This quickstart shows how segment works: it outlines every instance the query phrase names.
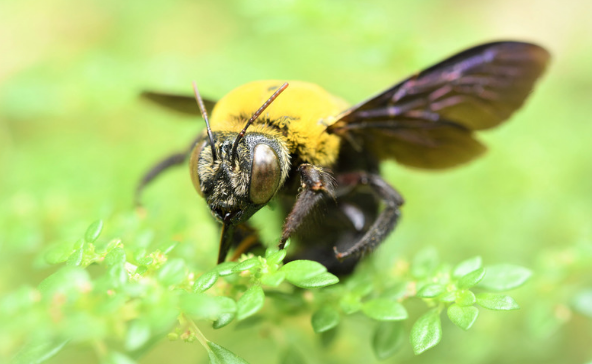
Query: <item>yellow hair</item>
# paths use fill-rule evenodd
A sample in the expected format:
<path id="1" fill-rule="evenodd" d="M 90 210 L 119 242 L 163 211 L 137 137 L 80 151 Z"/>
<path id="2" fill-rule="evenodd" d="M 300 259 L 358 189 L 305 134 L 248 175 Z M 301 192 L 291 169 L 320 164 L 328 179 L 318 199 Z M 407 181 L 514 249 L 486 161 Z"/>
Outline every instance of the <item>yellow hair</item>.
<path id="1" fill-rule="evenodd" d="M 322 166 L 330 166 L 336 161 L 340 143 L 340 137 L 325 132 L 326 127 L 331 123 L 332 117 L 348 107 L 346 102 L 330 94 L 319 86 L 310 83 L 299 81 L 289 81 L 289 86 L 265 111 L 246 132 L 257 132 L 271 135 L 284 141 L 288 147 L 290 154 L 297 155 L 301 158 L 299 162 Z M 230 92 L 217 103 L 214 109 L 210 120 L 212 131 L 229 131 L 240 132 L 248 119 L 283 83 L 284 81 L 271 80 L 252 82 L 239 87 Z"/>

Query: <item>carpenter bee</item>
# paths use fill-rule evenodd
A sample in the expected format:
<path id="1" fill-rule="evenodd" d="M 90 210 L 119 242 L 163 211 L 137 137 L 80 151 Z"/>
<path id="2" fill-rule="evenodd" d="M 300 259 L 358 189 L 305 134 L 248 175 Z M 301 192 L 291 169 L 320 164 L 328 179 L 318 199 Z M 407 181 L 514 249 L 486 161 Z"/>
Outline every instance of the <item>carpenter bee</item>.
<path id="1" fill-rule="evenodd" d="M 463 51 L 412 76 L 371 98 L 352 107 L 315 84 L 297 81 L 286 83 L 272 80 L 252 82 L 237 88 L 217 102 L 203 101 L 194 83 L 195 97 L 146 92 L 142 95 L 157 103 L 179 111 L 199 115 L 199 109 L 207 125 L 188 148 L 161 161 L 144 176 L 136 191 L 137 201 L 143 188 L 164 170 L 189 160 L 190 175 L 195 189 L 206 200 L 213 216 L 223 225 L 217 263 L 225 261 L 230 248 L 235 246 L 235 258 L 258 242 L 257 232 L 249 226 L 248 219 L 275 197 L 285 220 L 278 243 L 281 250 L 289 238 L 295 239 L 297 248 L 291 259 L 310 259 L 322 263 L 333 273 L 346 274 L 354 268 L 361 255 L 376 248 L 396 226 L 404 200 L 379 174 L 379 162 L 390 158 L 406 166 L 429 169 L 441 169 L 456 166 L 470 161 L 483 153 L 486 149 L 477 139 L 474 132 L 498 126 L 522 105 L 549 61 L 549 53 L 538 45 L 520 42 L 505 41 L 485 44 Z M 325 214 L 315 223 L 309 217 L 321 204 Z M 206 114 L 211 109 L 211 120 Z"/>

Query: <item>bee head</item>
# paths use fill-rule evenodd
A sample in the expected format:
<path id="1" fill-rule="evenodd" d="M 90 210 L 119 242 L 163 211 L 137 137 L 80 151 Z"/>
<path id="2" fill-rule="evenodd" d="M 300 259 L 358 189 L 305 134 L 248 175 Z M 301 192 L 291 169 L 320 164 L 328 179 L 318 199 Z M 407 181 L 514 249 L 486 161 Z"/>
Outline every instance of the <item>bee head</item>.
<path id="1" fill-rule="evenodd" d="M 190 163 L 190 173 L 195 188 L 206 200 L 212 213 L 225 227 L 238 224 L 248 219 L 271 199 L 286 180 L 289 169 L 289 156 L 288 149 L 278 138 L 261 133 L 246 133 L 247 129 L 289 84 L 284 83 L 250 118 L 240 133 L 232 132 L 220 132 L 212 133 L 205 108 L 196 85 L 193 83 L 196 98 L 206 124 L 207 140 L 197 143 L 191 154 Z"/>
<path id="2" fill-rule="evenodd" d="M 210 141 L 206 139 L 195 146 L 191 154 L 190 165 L 190 170 L 192 181 L 197 192 L 205 198 L 214 217 L 223 223 L 235 225 L 248 219 L 271 199 L 286 180 L 290 167 L 288 149 L 282 142 L 273 136 L 260 133 L 248 133 L 240 140 L 235 150 L 234 143 L 240 133 L 230 132 L 216 132 L 211 135 L 215 141 L 214 148 L 210 148 Z"/>

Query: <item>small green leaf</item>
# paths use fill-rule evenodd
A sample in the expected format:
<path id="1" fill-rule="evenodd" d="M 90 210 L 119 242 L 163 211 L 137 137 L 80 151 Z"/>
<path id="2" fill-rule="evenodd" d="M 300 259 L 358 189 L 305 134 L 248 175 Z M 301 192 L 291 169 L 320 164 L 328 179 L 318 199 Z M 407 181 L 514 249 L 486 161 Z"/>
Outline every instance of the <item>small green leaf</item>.
<path id="1" fill-rule="evenodd" d="M 111 285 L 116 288 L 120 287 L 126 284 L 128 280 L 129 276 L 128 272 L 125 268 L 124 264 L 115 264 L 117 265 L 110 266 L 108 270 L 108 277 L 109 275 Z"/>
<path id="2" fill-rule="evenodd" d="M 464 330 L 468 330 L 474 323 L 478 316 L 479 312 L 477 308 L 473 306 L 468 306 L 464 307 L 456 304 L 452 304 L 452 305 L 448 307 L 447 313 L 449 318 L 455 325 Z"/>
<path id="3" fill-rule="evenodd" d="M 328 272 L 325 272 L 309 278 L 303 279 L 299 278 L 291 280 L 288 279 L 289 282 L 298 287 L 310 289 L 311 288 L 319 288 L 335 284 L 339 282 L 339 279 L 334 275 Z"/>
<path id="4" fill-rule="evenodd" d="M 232 262 L 228 261 L 230 262 L 224 262 L 218 265 L 217 265 L 216 269 L 220 277 L 221 276 L 227 276 L 233 274 L 234 274 L 233 269 L 233 267 L 238 264 L 236 262 Z"/>
<path id="5" fill-rule="evenodd" d="M 291 282 L 305 281 L 311 278 L 321 274 L 327 271 L 326 267 L 319 263 L 314 261 L 302 260 L 297 260 L 288 263 L 281 267 L 279 271 L 285 273 L 287 280 Z"/>
<path id="6" fill-rule="evenodd" d="M 87 228 L 84 238 L 87 243 L 93 243 L 99 236 L 103 228 L 103 223 L 102 219 L 94 222 Z"/>
<path id="7" fill-rule="evenodd" d="M 476 303 L 476 297 L 474 293 L 472 291 L 468 290 L 460 290 L 456 292 L 456 296 L 455 300 L 458 305 L 461 306 L 471 306 Z"/>
<path id="8" fill-rule="evenodd" d="M 362 312 L 367 316 L 376 320 L 383 321 L 394 321 L 403 320 L 407 319 L 408 315 L 406 310 L 402 304 L 398 302 L 379 298 L 380 299 L 374 299 L 364 303 L 362 306 Z"/>
<path id="9" fill-rule="evenodd" d="M 83 253 L 83 249 L 81 248 L 76 250 L 67 258 L 66 264 L 67 266 L 72 267 L 80 266 L 82 261 Z"/>
<path id="10" fill-rule="evenodd" d="M 222 296 L 213 297 L 213 299 L 219 312 L 219 316 L 217 318 L 213 323 L 213 328 L 218 329 L 223 327 L 229 324 L 233 321 L 236 316 L 237 307 L 237 303 L 232 299 L 228 297 Z"/>
<path id="11" fill-rule="evenodd" d="M 111 266 L 117 264 L 124 264 L 126 261 L 126 254 L 123 248 L 119 247 L 117 247 L 113 249 L 105 256 L 105 258 L 104 262 L 109 266 Z"/>
<path id="12" fill-rule="evenodd" d="M 457 279 L 464 276 L 469 273 L 474 271 L 482 267 L 482 258 L 479 256 L 477 256 L 463 261 L 454 267 L 452 274 L 453 278 Z"/>
<path id="13" fill-rule="evenodd" d="M 167 339 L 170 341 L 175 341 L 179 339 L 179 335 L 178 333 L 174 333 L 172 332 L 167 334 Z"/>
<path id="14" fill-rule="evenodd" d="M 437 266 L 439 261 L 437 251 L 432 247 L 421 250 L 421 251 L 416 254 L 411 265 L 411 273 L 414 277 L 418 278 L 422 278 L 428 276 Z"/>
<path id="15" fill-rule="evenodd" d="M 444 285 L 438 284 L 428 284 L 424 286 L 417 292 L 416 296 L 420 298 L 432 298 L 437 296 L 445 292 L 446 288 Z"/>
<path id="16" fill-rule="evenodd" d="M 219 316 L 217 320 L 213 322 L 212 327 L 215 329 L 219 329 L 226 326 L 232 322 L 236 315 L 235 313 L 224 313 Z"/>
<path id="17" fill-rule="evenodd" d="M 143 265 L 147 266 L 152 264 L 154 260 L 151 256 L 146 256 L 146 257 L 139 259 L 137 263 L 139 265 Z"/>
<path id="18" fill-rule="evenodd" d="M 441 322 L 439 314 L 436 309 L 432 309 L 417 320 L 411 329 L 410 338 L 414 353 L 418 355 L 438 344 L 441 340 L 442 334 Z"/>
<path id="19" fill-rule="evenodd" d="M 262 284 L 267 286 L 276 287 L 283 282 L 285 278 L 285 274 L 282 272 L 275 272 L 273 273 L 269 273 L 262 275 L 260 282 Z"/>
<path id="20" fill-rule="evenodd" d="M 449 303 L 455 301 L 457 297 L 457 292 L 455 291 L 449 291 L 451 292 L 446 292 L 442 294 L 442 295 L 438 297 L 438 301 L 443 302 Z"/>
<path id="21" fill-rule="evenodd" d="M 488 266 L 487 269 L 487 276 L 479 283 L 479 287 L 485 289 L 495 291 L 507 291 L 518 287 L 522 285 L 531 277 L 532 273 L 530 270 L 522 267 L 510 264 L 498 264 L 500 265 Z"/>
<path id="22" fill-rule="evenodd" d="M 151 333 L 150 327 L 146 321 L 140 320 L 134 320 L 129 326 L 127 332 L 125 342 L 125 346 L 126 351 L 133 351 L 141 347 L 145 343 L 147 342 L 150 337 Z"/>
<path id="23" fill-rule="evenodd" d="M 468 273 L 460 278 L 457 284 L 458 287 L 461 288 L 467 289 L 472 287 L 479 283 L 484 277 L 485 275 L 485 270 L 482 268 L 480 268 Z"/>
<path id="24" fill-rule="evenodd" d="M 334 309 L 328 306 L 324 306 L 319 310 L 314 313 L 311 318 L 311 321 L 313 329 L 316 333 L 319 333 L 327 331 L 337 326 L 340 320 L 340 316 L 338 312 Z"/>
<path id="25" fill-rule="evenodd" d="M 163 265 L 157 272 L 157 278 L 159 282 L 166 286 L 169 286 L 178 284 L 185 280 L 186 276 L 186 269 L 184 260 L 180 258 L 170 260 Z"/>
<path id="26" fill-rule="evenodd" d="M 343 312 L 347 315 L 354 313 L 360 310 L 362 306 L 361 299 L 361 297 L 357 295 L 350 293 L 351 294 L 347 294 L 341 298 L 339 302 L 340 306 Z"/>
<path id="27" fill-rule="evenodd" d="M 82 238 L 80 239 L 78 239 L 74 244 L 73 248 L 74 250 L 81 249 L 84 245 L 85 244 L 85 240 Z"/>
<path id="28" fill-rule="evenodd" d="M 237 319 L 240 320 L 244 319 L 256 313 L 263 306 L 264 302 L 265 295 L 263 289 L 259 286 L 252 286 L 241 296 L 237 303 Z"/>
<path id="29" fill-rule="evenodd" d="M 278 249 L 275 245 L 274 247 L 270 247 L 266 249 L 265 254 L 266 255 L 264 255 L 266 259 L 273 254 L 279 251 L 279 247 Z"/>
<path id="30" fill-rule="evenodd" d="M 39 364 L 48 360 L 59 352 L 69 340 L 64 341 L 37 343 L 31 343 L 24 345 L 12 359 L 11 364 Z"/>
<path id="31" fill-rule="evenodd" d="M 237 273 L 248 270 L 252 269 L 252 268 L 261 266 L 261 262 L 258 257 L 254 257 L 245 260 L 237 264 L 233 267 L 232 268 L 232 272 Z"/>
<path id="32" fill-rule="evenodd" d="M 201 293 L 187 293 L 180 296 L 179 304 L 181 311 L 197 319 L 205 319 L 216 320 L 220 315 L 224 313 L 219 301 L 215 298 Z"/>
<path id="33" fill-rule="evenodd" d="M 141 247 L 136 247 L 138 248 L 134 249 L 132 256 L 135 261 L 138 261 L 146 256 L 147 252 L 147 251 L 145 248 Z"/>
<path id="34" fill-rule="evenodd" d="M 278 264 L 282 262 L 285 257 L 287 253 L 287 249 L 283 249 L 269 255 L 266 259 L 269 265 L 270 264 Z"/>
<path id="35" fill-rule="evenodd" d="M 201 275 L 195 282 L 193 287 L 193 291 L 196 292 L 204 292 L 206 291 L 214 285 L 218 278 L 218 274 L 217 270 L 212 270 Z"/>
<path id="36" fill-rule="evenodd" d="M 408 290 L 411 282 L 405 281 L 396 283 L 396 284 L 382 292 L 379 297 L 382 298 L 392 300 L 398 300 L 404 297 L 409 294 Z M 363 293 L 368 294 L 373 290 L 373 284 L 367 284 L 371 290 Z"/>
<path id="37" fill-rule="evenodd" d="M 360 296 L 364 296 L 368 294 L 373 291 L 373 280 L 370 275 L 362 274 L 355 274 L 348 277 L 344 282 L 346 288 L 353 293 Z"/>
<path id="38" fill-rule="evenodd" d="M 209 347 L 208 356 L 209 356 L 210 364 L 247 364 L 249 363 L 232 352 L 225 348 L 215 343 L 208 341 L 207 343 Z"/>
<path id="39" fill-rule="evenodd" d="M 44 256 L 46 262 L 50 264 L 58 264 L 67 261 L 70 256 L 74 251 L 73 247 L 73 243 L 65 242 L 66 243 L 61 243 L 51 247 L 49 250 L 47 250 Z"/>
<path id="40" fill-rule="evenodd" d="M 164 243 L 159 246 L 158 249 L 162 254 L 167 255 L 180 244 L 176 241 L 172 241 L 170 242 Z"/>
<path id="41" fill-rule="evenodd" d="M 97 256 L 95 252 L 95 248 L 94 244 L 90 243 L 86 243 L 83 247 L 83 251 L 82 260 L 80 265 L 84 267 L 86 267 L 92 263 L 94 262 L 94 260 Z"/>
<path id="42" fill-rule="evenodd" d="M 40 283 L 38 287 L 43 296 L 44 299 L 52 299 L 55 294 L 63 294 L 70 299 L 74 299 L 78 297 L 81 292 L 87 292 L 92 290 L 92 284 L 90 276 L 87 270 L 77 267 L 63 267 L 46 278 Z"/>
<path id="43" fill-rule="evenodd" d="M 121 239 L 117 238 L 115 238 L 108 242 L 105 248 L 105 252 L 109 252 L 120 244 L 121 244 Z"/>
<path id="44" fill-rule="evenodd" d="M 394 355 L 402 346 L 405 336 L 405 332 L 403 323 L 399 321 L 390 321 L 392 322 L 385 321 L 378 324 L 374 333 L 372 341 L 372 346 L 375 356 L 380 360 L 384 360 Z"/>
<path id="45" fill-rule="evenodd" d="M 213 297 L 213 299 L 217 306 L 220 312 L 225 313 L 235 313 L 237 310 L 237 303 L 231 298 L 223 296 L 215 296 L 217 297 Z"/>
<path id="46" fill-rule="evenodd" d="M 513 298 L 507 295 L 487 293 L 481 293 L 476 295 L 477 304 L 485 308 L 492 310 L 515 310 L 520 308 Z"/>

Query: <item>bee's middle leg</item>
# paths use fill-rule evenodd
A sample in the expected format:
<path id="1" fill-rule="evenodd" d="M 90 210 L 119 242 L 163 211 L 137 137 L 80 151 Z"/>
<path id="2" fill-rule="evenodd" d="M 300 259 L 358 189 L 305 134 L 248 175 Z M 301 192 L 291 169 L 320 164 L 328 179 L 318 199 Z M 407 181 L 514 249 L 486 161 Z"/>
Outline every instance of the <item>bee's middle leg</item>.
<path id="1" fill-rule="evenodd" d="M 383 179 L 378 174 L 363 172 L 352 172 L 342 174 L 337 176 L 337 181 L 340 188 L 349 191 L 359 186 L 365 185 L 371 188 L 374 193 L 384 202 L 385 207 L 380 213 L 370 228 L 360 240 L 345 251 L 340 252 L 334 247 L 335 256 L 338 260 L 342 260 L 352 256 L 356 256 L 373 249 L 381 243 L 394 228 L 398 221 L 400 214 L 400 208 L 403 204 L 404 200 L 400 194 Z"/>
<path id="2" fill-rule="evenodd" d="M 145 174 L 136 186 L 134 201 L 136 206 L 141 206 L 141 196 L 144 189 L 147 185 L 164 172 L 170 168 L 183 164 L 191 152 L 194 146 L 200 139 L 200 136 L 190 143 L 189 148 L 184 151 L 170 155 L 160 161 L 153 166 Z"/>
<path id="3" fill-rule="evenodd" d="M 143 176 L 141 180 L 138 184 L 135 192 L 134 201 L 136 206 L 141 206 L 141 195 L 145 187 L 151 182 L 158 176 L 166 170 L 170 168 L 175 166 L 180 165 L 186 160 L 187 152 L 183 152 L 181 153 L 176 153 L 169 156 L 160 161 L 156 164 Z"/>
<path id="4" fill-rule="evenodd" d="M 328 172 L 319 167 L 314 166 L 310 164 L 301 164 L 298 169 L 301 175 L 301 190 L 291 211 L 288 215 L 284 224 L 280 241 L 279 248 L 283 249 L 287 240 L 302 224 L 305 218 L 321 200 L 328 196 L 334 198 L 335 181 L 332 175 Z"/>

